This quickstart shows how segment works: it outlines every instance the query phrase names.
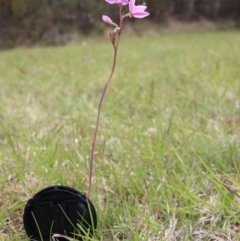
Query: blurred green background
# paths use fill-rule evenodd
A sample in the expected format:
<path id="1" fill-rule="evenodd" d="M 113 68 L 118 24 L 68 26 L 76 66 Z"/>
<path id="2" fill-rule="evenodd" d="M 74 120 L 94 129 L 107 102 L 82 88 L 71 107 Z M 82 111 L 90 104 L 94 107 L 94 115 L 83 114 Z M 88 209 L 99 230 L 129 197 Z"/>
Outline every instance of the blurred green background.
<path id="1" fill-rule="evenodd" d="M 108 4 L 103 0 L 0 0 L 0 48 L 7 48 L 21 45 L 46 44 L 62 44 L 68 41 L 67 35 L 73 33 L 88 34 L 94 32 L 98 34 L 103 32 L 105 27 L 101 20 L 101 14 L 107 14 L 113 18 L 118 16 L 116 6 Z M 239 27 L 240 23 L 240 0 L 144 0 L 136 0 L 136 4 L 141 4 L 146 1 L 151 16 L 144 21 L 149 21 L 157 25 L 167 26 L 168 22 L 173 19 L 178 22 L 188 23 L 191 22 L 196 22 L 203 19 L 213 22 L 228 21 L 228 27 Z"/>

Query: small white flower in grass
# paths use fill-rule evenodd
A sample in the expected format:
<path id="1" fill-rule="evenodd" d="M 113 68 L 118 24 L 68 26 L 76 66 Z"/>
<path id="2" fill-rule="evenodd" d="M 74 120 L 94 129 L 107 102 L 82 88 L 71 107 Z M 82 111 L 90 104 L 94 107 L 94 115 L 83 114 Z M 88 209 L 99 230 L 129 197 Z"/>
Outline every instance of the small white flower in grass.
<path id="1" fill-rule="evenodd" d="M 107 146 L 110 146 L 113 147 L 111 146 L 115 147 L 121 144 L 121 143 L 120 139 L 115 137 L 111 137 L 106 143 Z"/>
<path id="2" fill-rule="evenodd" d="M 143 134 L 143 135 L 147 136 L 152 137 L 156 136 L 158 131 L 156 127 L 151 127 L 147 129 Z"/>

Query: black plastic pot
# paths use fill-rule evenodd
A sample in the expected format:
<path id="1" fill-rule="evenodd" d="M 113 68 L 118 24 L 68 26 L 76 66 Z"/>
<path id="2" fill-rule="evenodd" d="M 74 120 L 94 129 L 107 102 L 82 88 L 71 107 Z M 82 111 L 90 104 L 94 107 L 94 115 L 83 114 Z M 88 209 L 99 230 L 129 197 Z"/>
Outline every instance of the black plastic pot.
<path id="1" fill-rule="evenodd" d="M 39 240 L 47 241 L 52 240 L 52 234 L 59 234 L 80 240 L 81 240 L 80 235 L 84 236 L 87 235 L 92 236 L 97 226 L 97 217 L 95 209 L 90 200 L 83 194 L 72 188 L 64 186 L 53 186 L 42 190 L 36 194 L 35 194 L 33 198 L 29 199 L 25 207 L 23 218 L 25 230 L 31 240 Z M 58 238 L 58 240 L 67 240 L 64 238 Z"/>

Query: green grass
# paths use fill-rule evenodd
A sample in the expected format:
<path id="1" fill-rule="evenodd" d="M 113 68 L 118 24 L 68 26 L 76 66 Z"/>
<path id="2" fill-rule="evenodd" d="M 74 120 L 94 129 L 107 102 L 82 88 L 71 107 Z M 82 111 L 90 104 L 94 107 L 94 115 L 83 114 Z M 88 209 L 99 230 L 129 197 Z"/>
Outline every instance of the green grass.
<path id="1" fill-rule="evenodd" d="M 95 240 L 157 240 L 161 241 L 180 240 L 240 240 L 240 165 L 240 32 L 197 32 L 196 33 L 166 34 L 157 33 L 141 37 L 132 37 L 124 35 L 120 45 L 117 68 L 104 101 L 96 150 L 92 199 L 98 213 L 98 228 L 94 236 Z M 78 44 L 55 48 L 17 49 L 0 53 L 0 218 L 0 240 L 18 241 L 26 238 L 22 223 L 22 213 L 27 200 L 37 192 L 46 187 L 59 184 L 71 186 L 85 193 L 88 187 L 89 158 L 95 123 L 98 103 L 104 84 L 108 77 L 112 63 L 112 48 L 107 36 L 103 39 L 86 39 Z"/>

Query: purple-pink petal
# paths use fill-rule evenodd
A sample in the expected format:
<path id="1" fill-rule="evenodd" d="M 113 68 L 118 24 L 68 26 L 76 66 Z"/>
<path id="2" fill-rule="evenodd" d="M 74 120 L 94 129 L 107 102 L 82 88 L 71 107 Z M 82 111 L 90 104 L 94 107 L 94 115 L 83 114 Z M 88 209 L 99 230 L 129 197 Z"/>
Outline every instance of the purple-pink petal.
<path id="1" fill-rule="evenodd" d="M 110 4 L 118 4 L 127 5 L 128 4 L 128 0 L 104 0 Z"/>
<path id="2" fill-rule="evenodd" d="M 129 5 L 129 9 L 133 9 L 135 6 L 135 0 L 130 0 Z"/>
<path id="3" fill-rule="evenodd" d="M 135 0 L 130 0 L 129 5 L 129 10 L 131 14 L 133 7 L 134 9 L 135 4 Z"/>
<path id="4" fill-rule="evenodd" d="M 146 12 L 138 12 L 131 15 L 136 18 L 142 18 L 146 17 L 150 15 L 150 13 Z"/>
<path id="5" fill-rule="evenodd" d="M 139 6 L 134 6 L 133 11 L 136 12 L 141 12 L 145 11 L 147 7 L 143 5 L 137 5 Z"/>
<path id="6" fill-rule="evenodd" d="M 110 4 L 112 4 L 116 3 L 116 0 L 104 0 Z"/>
<path id="7" fill-rule="evenodd" d="M 126 5 L 130 2 L 127 0 L 122 0 L 121 3 L 122 1 L 122 5 Z"/>

